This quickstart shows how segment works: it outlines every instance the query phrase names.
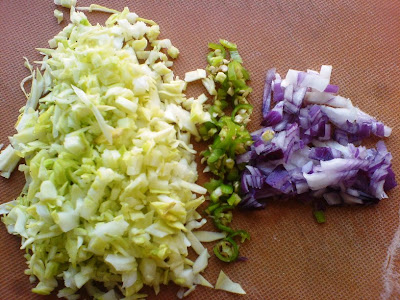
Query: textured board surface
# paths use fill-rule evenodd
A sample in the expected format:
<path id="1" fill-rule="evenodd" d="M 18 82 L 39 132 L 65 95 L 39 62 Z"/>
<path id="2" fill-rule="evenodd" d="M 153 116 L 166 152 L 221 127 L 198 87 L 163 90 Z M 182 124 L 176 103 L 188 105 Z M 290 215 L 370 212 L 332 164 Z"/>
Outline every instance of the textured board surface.
<path id="1" fill-rule="evenodd" d="M 290 68 L 302 70 L 319 68 L 321 64 L 333 64 L 332 83 L 340 86 L 340 95 L 348 97 L 362 109 L 394 128 L 393 134 L 386 142 L 393 155 L 394 172 L 399 174 L 400 136 L 400 52 L 399 48 L 400 28 L 400 5 L 394 0 L 368 1 L 321 0 L 317 1 L 177 1 L 131 1 L 103 0 L 96 3 L 121 10 L 125 5 L 142 17 L 155 20 L 161 26 L 161 37 L 170 39 L 182 52 L 174 67 L 175 73 L 182 77 L 186 71 L 206 66 L 207 43 L 223 38 L 236 42 L 245 65 L 252 77 L 251 84 L 254 91 L 249 99 L 256 107 L 250 129 L 256 129 L 260 121 L 260 106 L 264 76 L 267 69 L 274 66 L 282 76 Z M 396 274 L 400 269 L 400 260 L 396 258 L 397 244 L 400 240 L 398 211 L 400 190 L 396 188 L 379 205 L 370 207 L 346 207 L 327 209 L 327 224 L 317 225 L 312 217 L 310 207 L 293 201 L 281 202 L 269 202 L 265 210 L 236 214 L 234 220 L 235 227 L 247 229 L 252 234 L 252 240 L 241 247 L 241 254 L 247 257 L 248 261 L 225 265 L 213 257 L 205 274 L 208 280 L 214 284 L 221 268 L 235 281 L 240 283 L 247 292 L 247 296 L 238 296 L 205 288 L 197 288 L 188 299 L 400 299 L 400 288 Z M 19 108 L 24 105 L 25 98 L 18 85 L 28 73 L 23 66 L 23 55 L 32 60 L 41 58 L 34 48 L 47 46 L 47 41 L 60 31 L 66 20 L 59 26 L 53 16 L 54 5 L 51 0 L 1 0 L 0 5 L 0 142 L 8 143 L 7 136 L 13 134 Z M 19 238 L 8 235 L 4 225 L 0 223 L 0 299 L 56 299 L 55 295 L 47 297 L 30 294 L 32 286 L 23 271 L 26 267 Z M 9 180 L 0 179 L 0 203 L 10 201 L 18 195 L 24 183 L 22 174 L 15 172 Z M 175 299 L 178 288 L 174 286 L 162 287 L 158 298 L 149 290 L 149 299 Z M 88 18 L 93 22 L 104 22 L 106 15 L 97 13 Z M 78 5 L 85 6 L 92 2 L 78 0 Z M 202 174 L 199 182 L 204 182 L 205 178 Z M 201 91 L 192 89 L 193 94 Z"/>

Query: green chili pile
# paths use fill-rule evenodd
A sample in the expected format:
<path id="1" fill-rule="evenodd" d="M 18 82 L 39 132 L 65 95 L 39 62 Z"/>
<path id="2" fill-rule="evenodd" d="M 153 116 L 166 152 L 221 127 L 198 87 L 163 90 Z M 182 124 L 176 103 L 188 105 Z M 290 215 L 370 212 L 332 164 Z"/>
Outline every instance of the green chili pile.
<path id="1" fill-rule="evenodd" d="M 240 181 L 240 166 L 236 165 L 235 160 L 236 155 L 245 153 L 253 142 L 246 126 L 249 121 L 254 106 L 249 104 L 247 97 L 253 90 L 245 83 L 250 79 L 247 71 L 242 65 L 242 59 L 239 54 L 236 45 L 225 40 L 220 40 L 218 44 L 212 42 L 208 45 L 211 50 L 207 57 L 208 65 L 206 69 L 209 74 L 208 78 L 214 81 L 216 88 L 216 94 L 208 109 L 211 116 L 211 120 L 200 125 L 199 132 L 203 140 L 212 142 L 202 154 L 202 162 L 207 164 L 205 171 L 212 173 L 215 177 L 205 185 L 210 195 L 210 203 L 205 212 L 212 216 L 215 226 L 221 231 L 227 233 L 227 237 L 219 242 L 214 247 L 214 253 L 221 260 L 225 262 L 234 262 L 239 256 L 239 246 L 234 238 L 239 237 L 242 243 L 251 236 L 244 230 L 235 230 L 230 227 L 232 220 L 232 212 L 241 200 L 239 195 Z"/>

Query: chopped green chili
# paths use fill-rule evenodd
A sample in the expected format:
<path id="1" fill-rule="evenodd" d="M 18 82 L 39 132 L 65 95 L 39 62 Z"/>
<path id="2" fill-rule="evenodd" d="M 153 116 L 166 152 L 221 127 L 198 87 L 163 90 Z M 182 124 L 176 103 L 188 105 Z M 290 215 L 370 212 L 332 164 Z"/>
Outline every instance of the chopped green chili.
<path id="1" fill-rule="evenodd" d="M 234 193 L 227 199 L 227 203 L 232 206 L 236 206 L 241 200 L 240 196 L 236 193 Z"/>
<path id="2" fill-rule="evenodd" d="M 313 212 L 315 218 L 318 223 L 325 223 L 326 221 L 325 215 L 324 212 L 325 211 L 319 210 Z"/>
<path id="3" fill-rule="evenodd" d="M 242 244 L 245 240 L 249 240 L 250 238 L 250 234 L 246 231 L 242 230 L 238 230 L 234 232 L 228 235 L 230 236 L 227 237 L 231 238 L 235 238 L 234 237 L 239 235 L 241 238 L 241 240 Z"/>
<path id="4" fill-rule="evenodd" d="M 238 257 L 239 253 L 239 248 L 237 244 L 233 239 L 229 238 L 225 238 L 216 244 L 213 249 L 216 256 L 222 261 L 227 262 L 231 262 L 235 261 Z"/>
<path id="5" fill-rule="evenodd" d="M 208 108 L 212 120 L 201 124 L 197 130 L 204 141 L 210 140 L 212 141 L 206 150 L 202 152 L 202 162 L 208 164 L 206 169 L 217 177 L 204 185 L 210 195 L 210 203 L 205 212 L 212 215 L 213 221 L 217 229 L 228 234 L 227 238 L 215 245 L 214 250 L 215 255 L 223 261 L 228 262 L 235 261 L 239 254 L 239 247 L 233 238 L 240 236 L 242 242 L 250 238 L 248 232 L 241 230 L 235 230 L 230 227 L 232 220 L 232 210 L 242 201 L 239 195 L 240 173 L 243 167 L 236 165 L 235 160 L 236 156 L 245 152 L 252 143 L 252 138 L 246 127 L 253 109 L 246 98 L 253 91 L 246 83 L 250 75 L 242 65 L 242 59 L 237 49 L 237 45 L 226 40 L 221 39 L 218 43 L 209 43 L 208 46 L 211 51 L 207 56 L 209 78 L 214 80 L 217 93 Z M 232 113 L 225 112 L 229 107 Z"/>

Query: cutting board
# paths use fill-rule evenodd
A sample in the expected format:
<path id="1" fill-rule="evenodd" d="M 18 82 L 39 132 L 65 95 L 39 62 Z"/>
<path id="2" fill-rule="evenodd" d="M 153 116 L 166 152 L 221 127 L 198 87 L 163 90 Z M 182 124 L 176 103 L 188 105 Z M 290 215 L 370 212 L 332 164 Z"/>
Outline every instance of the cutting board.
<path id="1" fill-rule="evenodd" d="M 350 98 L 359 107 L 394 128 L 392 136 L 385 141 L 393 154 L 394 171 L 399 175 L 400 105 L 400 4 L 392 0 L 371 1 L 322 0 L 318 1 L 210 1 L 131 1 L 103 0 L 96 3 L 120 10 L 127 6 L 141 17 L 155 20 L 161 26 L 161 37 L 170 39 L 182 52 L 173 67 L 176 75 L 182 77 L 186 71 L 206 67 L 207 42 L 217 42 L 220 37 L 236 42 L 245 65 L 250 72 L 253 92 L 249 99 L 255 108 L 250 126 L 252 130 L 259 128 L 262 88 L 266 70 L 273 66 L 283 76 L 289 68 L 302 70 L 317 69 L 323 64 L 333 64 L 332 83 L 340 86 L 340 95 Z M 379 205 L 367 207 L 336 207 L 327 209 L 327 224 L 319 225 L 314 221 L 310 207 L 292 200 L 286 201 L 268 201 L 265 210 L 240 212 L 235 213 L 233 226 L 248 230 L 253 238 L 241 246 L 241 255 L 247 257 L 248 261 L 225 264 L 212 257 L 204 276 L 214 284 L 221 269 L 246 290 L 247 295 L 239 296 L 199 286 L 187 299 L 400 299 L 400 286 L 397 277 L 400 267 L 397 255 L 400 240 L 399 221 L 399 191 L 397 187 Z M 59 26 L 53 16 L 54 5 L 51 0 L 11 1 L 2 0 L 0 4 L 0 142 L 8 143 L 7 136 L 12 135 L 19 108 L 24 105 L 25 98 L 19 87 L 20 81 L 29 74 L 23 66 L 23 55 L 32 60 L 41 59 L 35 48 L 47 46 L 47 42 L 66 25 L 66 20 Z M 55 295 L 46 297 L 32 294 L 28 276 L 22 274 L 26 266 L 18 237 L 8 235 L 4 225 L 0 223 L 0 299 L 8 300 L 21 299 L 56 299 Z M 9 180 L 0 178 L 0 203 L 16 198 L 24 185 L 23 175 L 16 171 Z M 157 298 L 149 289 L 149 299 L 175 299 L 178 288 L 174 286 L 163 287 Z M 95 13 L 88 17 L 93 22 L 104 22 L 107 14 Z M 203 91 L 195 86 L 188 92 L 195 95 Z M 79 6 L 88 6 L 91 2 L 78 0 Z M 204 183 L 208 178 L 201 173 L 199 182 Z"/>

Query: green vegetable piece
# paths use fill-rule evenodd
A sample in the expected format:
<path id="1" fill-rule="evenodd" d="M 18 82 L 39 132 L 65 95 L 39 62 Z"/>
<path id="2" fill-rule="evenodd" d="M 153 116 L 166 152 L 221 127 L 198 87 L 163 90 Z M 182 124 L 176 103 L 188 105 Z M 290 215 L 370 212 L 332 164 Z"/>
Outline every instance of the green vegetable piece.
<path id="1" fill-rule="evenodd" d="M 228 65 L 228 79 L 231 81 L 235 82 L 235 84 L 239 86 L 239 83 L 242 90 L 245 86 L 247 87 L 244 82 L 245 81 L 237 82 L 234 81 L 238 80 L 244 80 L 243 69 L 244 71 L 244 69 L 241 64 L 237 61 L 231 61 Z"/>
<path id="2" fill-rule="evenodd" d="M 204 123 L 200 125 L 198 129 L 199 133 L 202 137 L 208 137 L 209 139 L 208 135 L 208 131 Z"/>
<path id="3" fill-rule="evenodd" d="M 240 178 L 240 176 L 239 171 L 237 167 L 235 167 L 231 168 L 231 169 L 226 177 L 227 180 L 231 182 L 234 181 L 239 180 Z"/>
<path id="4" fill-rule="evenodd" d="M 239 247 L 235 241 L 233 239 L 229 238 L 225 238 L 214 246 L 213 250 L 215 254 L 221 261 L 226 262 L 231 262 L 235 261 L 238 257 L 239 253 Z"/>
<path id="5" fill-rule="evenodd" d="M 230 53 L 230 55 L 231 59 L 240 63 L 244 62 L 242 60 L 242 59 L 237 50 L 233 50 L 229 51 Z"/>
<path id="6" fill-rule="evenodd" d="M 207 190 L 210 194 L 211 193 L 223 183 L 222 180 L 211 179 L 210 181 L 204 184 L 204 186 Z"/>
<path id="7" fill-rule="evenodd" d="M 263 136 L 261 136 L 264 141 L 267 142 L 271 140 L 272 140 L 275 135 L 274 131 L 270 130 L 266 130 L 262 135 Z"/>
<path id="8" fill-rule="evenodd" d="M 220 50 L 220 54 L 218 54 L 224 58 L 226 58 L 226 52 L 224 47 L 222 47 L 224 46 L 219 44 L 213 43 L 209 43 L 208 46 L 210 49 L 217 50 L 217 49 Z M 214 52 L 215 54 L 215 51 Z"/>
<path id="9" fill-rule="evenodd" d="M 234 81 L 238 79 L 237 71 L 236 71 L 238 68 L 238 66 L 241 66 L 240 63 L 239 63 L 235 61 L 231 61 L 228 65 L 228 78 L 230 81 Z"/>
<path id="10" fill-rule="evenodd" d="M 170 47 L 167 51 L 168 55 L 172 58 L 175 59 L 177 58 L 179 54 L 179 50 L 174 46 Z"/>
<path id="11" fill-rule="evenodd" d="M 226 109 L 229 105 L 229 103 L 227 101 L 223 100 L 221 100 L 221 105 L 220 106 L 222 110 Z"/>
<path id="12" fill-rule="evenodd" d="M 222 194 L 225 195 L 231 195 L 233 192 L 233 186 L 225 184 L 221 184 L 220 186 Z"/>
<path id="13" fill-rule="evenodd" d="M 325 214 L 324 211 L 320 210 L 316 211 L 313 212 L 315 218 L 317 222 L 321 224 L 326 222 Z"/>
<path id="14" fill-rule="evenodd" d="M 209 52 L 207 56 L 207 61 L 211 66 L 212 62 L 212 58 L 214 57 L 214 51 L 210 52 Z"/>
<path id="15" fill-rule="evenodd" d="M 217 82 L 223 83 L 227 77 L 225 74 L 226 73 L 220 72 L 218 72 L 214 79 Z"/>
<path id="16" fill-rule="evenodd" d="M 251 114 L 253 110 L 253 106 L 249 104 L 239 104 L 241 105 L 237 105 L 232 112 L 231 117 L 232 117 L 232 121 L 235 122 L 235 118 L 238 113 L 242 110 L 244 110 L 247 112 L 245 113 L 249 115 Z"/>
<path id="17" fill-rule="evenodd" d="M 235 206 L 240 203 L 241 199 L 241 198 L 237 193 L 234 193 L 227 199 L 227 203 L 232 206 Z"/>
<path id="18" fill-rule="evenodd" d="M 226 225 L 223 224 L 221 220 L 214 219 L 214 224 L 217 228 L 218 229 L 221 231 L 230 233 L 234 233 L 234 230 L 230 227 Z M 232 215 L 231 213 L 230 215 Z"/>
<path id="19" fill-rule="evenodd" d="M 250 76 L 247 70 L 246 70 L 243 66 L 241 71 L 243 76 L 243 79 L 247 81 L 248 80 L 250 80 Z"/>
<path id="20" fill-rule="evenodd" d="M 234 231 L 233 229 L 227 226 L 227 224 L 231 223 L 232 219 L 232 215 L 231 210 L 234 209 L 234 206 L 226 205 L 224 205 L 214 210 L 213 214 L 214 218 L 214 223 L 217 228 L 223 231 L 225 231 L 229 233 L 233 233 Z"/>
<path id="21" fill-rule="evenodd" d="M 227 95 L 227 91 L 225 89 L 219 88 L 217 91 L 217 99 L 222 100 L 226 99 Z"/>
<path id="22" fill-rule="evenodd" d="M 224 60 L 223 56 L 214 56 L 216 57 L 211 57 L 210 60 L 210 64 L 213 66 L 218 66 L 222 64 L 223 62 L 223 58 Z"/>
<path id="23" fill-rule="evenodd" d="M 213 123 L 211 122 L 205 122 L 204 125 L 205 125 L 207 130 L 213 129 L 218 127 Z"/>
<path id="24" fill-rule="evenodd" d="M 236 79 L 231 81 L 233 85 L 235 88 L 235 92 L 236 94 L 240 94 L 242 90 L 244 92 L 250 88 L 248 87 L 243 79 Z"/>
<path id="25" fill-rule="evenodd" d="M 212 105 L 209 109 L 209 114 L 210 112 L 211 119 L 214 124 L 218 126 L 218 124 L 217 117 L 223 115 L 223 111 L 217 106 L 216 105 Z"/>
<path id="26" fill-rule="evenodd" d="M 205 212 L 210 215 L 213 214 L 216 209 L 220 207 L 221 203 L 217 202 L 219 203 L 212 203 L 206 208 Z"/>
<path id="27" fill-rule="evenodd" d="M 211 154 L 207 160 L 208 165 L 209 164 L 212 164 L 216 162 L 223 154 L 224 156 L 225 151 L 222 149 L 215 149 L 215 151 L 214 149 L 212 153 L 211 151 Z"/>
<path id="28" fill-rule="evenodd" d="M 214 202 L 220 201 L 219 200 L 219 199 L 223 194 L 220 186 L 216 188 L 210 195 L 210 199 Z"/>
<path id="29" fill-rule="evenodd" d="M 233 233 L 229 234 L 229 236 L 228 237 L 233 239 L 235 237 L 239 235 L 240 235 L 241 239 L 241 243 L 242 243 L 246 240 L 250 240 L 250 235 L 247 231 L 243 230 L 238 230 Z"/>
<path id="30" fill-rule="evenodd" d="M 221 45 L 228 49 L 229 50 L 237 50 L 237 45 L 228 41 L 224 39 L 220 39 L 219 41 Z"/>

